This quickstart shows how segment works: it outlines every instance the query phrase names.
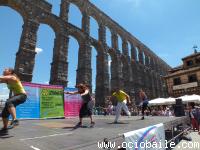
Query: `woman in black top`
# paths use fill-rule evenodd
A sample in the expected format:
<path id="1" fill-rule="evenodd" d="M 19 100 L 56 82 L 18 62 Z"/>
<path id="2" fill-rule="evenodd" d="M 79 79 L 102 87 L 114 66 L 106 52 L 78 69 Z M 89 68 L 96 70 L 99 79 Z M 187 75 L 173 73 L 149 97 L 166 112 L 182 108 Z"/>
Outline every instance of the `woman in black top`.
<path id="1" fill-rule="evenodd" d="M 93 127 L 95 123 L 93 120 L 92 115 L 93 104 L 92 103 L 92 98 L 90 94 L 89 89 L 86 85 L 82 84 L 80 84 L 75 87 L 79 89 L 78 90 L 77 92 L 64 92 L 67 94 L 80 94 L 82 98 L 83 101 L 82 104 L 79 114 L 79 116 L 80 122 L 76 125 L 81 126 L 82 126 L 82 119 L 83 117 L 87 117 L 89 116 L 91 120 L 91 127 Z"/>

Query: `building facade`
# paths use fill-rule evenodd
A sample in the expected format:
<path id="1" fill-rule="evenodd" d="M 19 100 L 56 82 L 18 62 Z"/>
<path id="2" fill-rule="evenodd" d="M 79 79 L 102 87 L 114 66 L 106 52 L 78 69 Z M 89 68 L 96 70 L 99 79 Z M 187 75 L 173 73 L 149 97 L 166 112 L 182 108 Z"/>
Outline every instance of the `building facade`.
<path id="1" fill-rule="evenodd" d="M 168 88 L 168 92 L 170 96 L 177 97 L 182 96 L 188 94 L 186 95 L 196 94 L 200 95 L 200 52 L 198 52 L 195 50 L 196 51 L 192 54 L 186 57 L 182 58 L 183 64 L 170 70 L 168 75 L 164 77 Z"/>

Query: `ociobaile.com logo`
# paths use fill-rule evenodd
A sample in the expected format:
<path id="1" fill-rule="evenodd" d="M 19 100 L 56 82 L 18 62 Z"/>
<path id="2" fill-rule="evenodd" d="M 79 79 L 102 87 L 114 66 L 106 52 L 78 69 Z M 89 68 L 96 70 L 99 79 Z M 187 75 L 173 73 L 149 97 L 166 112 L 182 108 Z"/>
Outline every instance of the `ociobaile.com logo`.
<path id="1" fill-rule="evenodd" d="M 136 133 L 137 136 L 132 136 L 127 138 L 125 143 L 124 141 L 121 146 L 122 148 L 138 150 L 149 148 L 148 149 L 160 148 L 159 149 L 163 148 L 165 144 L 164 133 L 159 132 L 157 126 L 153 126 L 146 129 L 141 132 Z"/>
<path id="2" fill-rule="evenodd" d="M 128 150 L 132 150 L 153 149 L 162 149 L 166 147 L 165 143 L 167 143 L 168 142 L 164 139 L 165 137 L 163 132 L 159 130 L 157 126 L 153 126 L 148 128 L 147 128 L 142 131 L 140 131 L 136 133 L 132 136 L 129 137 L 125 139 L 125 143 L 124 141 L 120 146 L 117 146 L 115 142 L 98 142 L 98 148 L 103 149 L 112 149 L 117 147 L 118 148 L 125 148 Z"/>

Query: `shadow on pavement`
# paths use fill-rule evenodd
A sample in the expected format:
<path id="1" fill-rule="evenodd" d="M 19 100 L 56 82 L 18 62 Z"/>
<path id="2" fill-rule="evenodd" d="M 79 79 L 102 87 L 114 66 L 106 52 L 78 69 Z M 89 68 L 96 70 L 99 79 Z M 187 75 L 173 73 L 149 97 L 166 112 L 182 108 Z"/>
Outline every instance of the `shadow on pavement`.
<path id="1" fill-rule="evenodd" d="M 10 138 L 14 136 L 9 135 L 8 130 L 0 130 L 0 138 L 3 139 Z"/>
<path id="2" fill-rule="evenodd" d="M 130 124 L 127 122 L 116 122 L 118 123 L 114 122 L 110 122 L 112 123 L 106 123 L 109 124 Z"/>
<path id="3" fill-rule="evenodd" d="M 91 127 L 84 125 L 81 126 L 77 125 L 76 126 L 70 127 L 64 127 L 61 129 L 72 129 L 69 131 L 77 130 L 75 129 L 82 128 L 91 128 Z"/>

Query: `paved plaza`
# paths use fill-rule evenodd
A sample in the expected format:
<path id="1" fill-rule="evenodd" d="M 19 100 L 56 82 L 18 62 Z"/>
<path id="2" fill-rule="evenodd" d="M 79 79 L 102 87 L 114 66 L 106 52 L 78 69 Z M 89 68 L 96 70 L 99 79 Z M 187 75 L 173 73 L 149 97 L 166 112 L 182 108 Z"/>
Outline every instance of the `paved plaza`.
<path id="1" fill-rule="evenodd" d="M 76 150 L 80 149 L 85 150 L 90 150 L 98 149 L 98 142 L 102 141 L 106 138 L 111 139 L 117 139 L 122 140 L 123 133 L 134 130 L 157 124 L 161 122 L 165 124 L 175 121 L 176 123 L 177 117 L 148 117 L 144 120 L 140 120 L 140 116 L 131 117 L 129 118 L 125 116 L 120 118 L 121 124 L 113 124 L 114 116 L 94 116 L 96 124 L 94 128 L 89 128 L 89 119 L 85 119 L 84 124 L 85 127 L 81 128 L 74 128 L 74 127 L 78 121 L 78 118 L 68 119 L 59 119 L 37 120 L 21 120 L 19 126 L 15 128 L 10 130 L 7 134 L 0 134 L 0 149 L 3 150 Z"/>

